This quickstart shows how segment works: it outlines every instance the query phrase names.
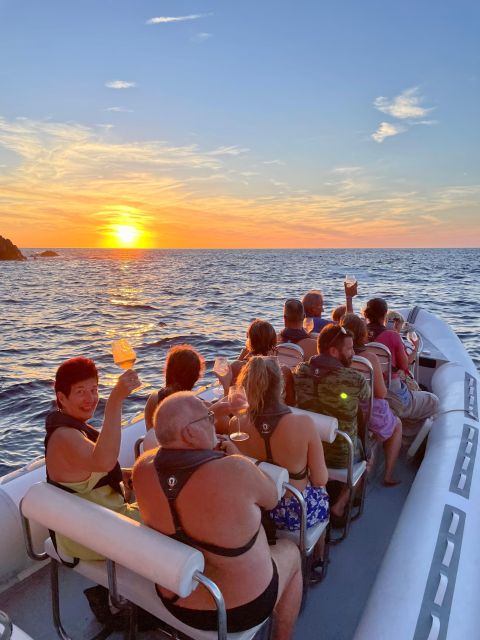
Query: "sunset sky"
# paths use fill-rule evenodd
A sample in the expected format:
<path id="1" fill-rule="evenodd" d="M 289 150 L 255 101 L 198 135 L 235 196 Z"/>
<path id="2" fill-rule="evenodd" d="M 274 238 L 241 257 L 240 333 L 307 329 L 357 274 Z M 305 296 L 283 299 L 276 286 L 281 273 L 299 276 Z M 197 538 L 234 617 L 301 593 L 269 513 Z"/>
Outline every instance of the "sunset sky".
<path id="1" fill-rule="evenodd" d="M 475 0 L 450 2 L 362 0 L 328 2 L 324 0 L 77 0 L 0 0 L 0 233 L 21 247 L 443 247 L 480 246 L 480 4 Z"/>

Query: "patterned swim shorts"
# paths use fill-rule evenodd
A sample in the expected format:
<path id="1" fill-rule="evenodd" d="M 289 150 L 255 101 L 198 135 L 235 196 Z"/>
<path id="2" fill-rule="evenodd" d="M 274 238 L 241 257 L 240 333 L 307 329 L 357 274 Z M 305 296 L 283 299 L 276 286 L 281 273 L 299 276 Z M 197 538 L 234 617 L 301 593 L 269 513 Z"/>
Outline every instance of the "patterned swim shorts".
<path id="1" fill-rule="evenodd" d="M 329 519 L 329 497 L 325 487 L 313 487 L 308 484 L 302 494 L 306 502 L 307 510 L 307 528 Z M 269 512 L 270 516 L 274 522 L 278 529 L 286 529 L 292 531 L 300 529 L 300 506 L 296 498 L 289 496 L 284 496 L 273 510 Z"/>

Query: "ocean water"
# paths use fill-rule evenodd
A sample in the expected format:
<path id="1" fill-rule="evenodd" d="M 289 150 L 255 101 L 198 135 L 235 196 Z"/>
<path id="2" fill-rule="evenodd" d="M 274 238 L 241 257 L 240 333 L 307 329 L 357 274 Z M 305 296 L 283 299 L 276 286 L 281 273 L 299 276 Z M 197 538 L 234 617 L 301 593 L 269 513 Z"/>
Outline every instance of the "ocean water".
<path id="1" fill-rule="evenodd" d="M 350 250 L 89 250 L 59 249 L 60 257 L 16 263 L 0 262 L 1 337 L 0 342 L 0 476 L 21 466 L 43 453 L 44 416 L 52 408 L 54 371 L 64 359 L 79 355 L 92 357 L 99 367 L 101 399 L 93 423 L 100 425 L 106 398 L 120 371 L 112 362 L 111 341 L 119 337 L 129 338 L 137 353 L 136 370 L 148 387 L 129 397 L 124 405 L 124 418 L 128 420 L 142 410 L 148 393 L 162 384 L 165 355 L 171 345 L 189 342 L 202 353 L 207 363 L 206 383 L 213 380 L 211 369 L 217 354 L 235 358 L 244 344 L 246 330 L 251 319 L 262 318 L 281 328 L 283 300 L 290 297 L 300 297 L 311 288 L 321 288 L 325 298 L 326 315 L 343 300 L 343 279 L 346 272 L 355 274 L 359 282 L 359 294 L 355 301 L 355 309 L 359 310 L 371 296 L 386 297 L 391 309 L 419 305 L 435 313 L 450 324 L 465 345 L 478 369 L 480 365 L 480 249 Z M 23 252 L 33 256 L 34 249 Z"/>

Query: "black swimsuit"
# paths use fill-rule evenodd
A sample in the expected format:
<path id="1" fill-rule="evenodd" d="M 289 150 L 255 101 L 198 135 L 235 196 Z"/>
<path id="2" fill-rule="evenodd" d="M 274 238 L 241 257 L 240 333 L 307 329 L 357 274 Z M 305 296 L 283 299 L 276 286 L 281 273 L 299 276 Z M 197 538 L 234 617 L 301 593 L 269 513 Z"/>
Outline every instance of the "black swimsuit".
<path id="1" fill-rule="evenodd" d="M 46 418 L 46 435 L 44 440 L 45 456 L 46 458 L 49 441 L 54 432 L 59 428 L 63 427 L 72 428 L 80 432 L 90 441 L 94 443 L 98 440 L 99 432 L 91 426 L 73 417 L 58 410 L 54 410 L 49 413 Z M 113 490 L 124 498 L 124 495 L 121 484 L 123 479 L 122 471 L 118 460 L 114 467 L 97 482 L 91 490 L 106 486 L 110 486 Z M 74 489 L 67 487 L 60 483 L 51 480 L 48 473 L 48 467 L 46 467 L 46 478 L 48 483 L 70 493 L 77 493 Z M 78 564 L 79 559 L 74 557 L 72 562 L 61 559 L 62 564 L 72 568 Z M 55 549 L 60 558 L 58 553 L 56 535 L 53 530 L 49 530 L 51 539 Z"/>
<path id="2" fill-rule="evenodd" d="M 266 452 L 266 461 L 272 464 L 276 464 L 272 455 L 270 440 L 281 418 L 291 413 L 291 409 L 284 405 L 279 404 L 268 411 L 267 411 L 257 416 L 254 421 L 255 428 L 264 441 Z M 305 467 L 300 473 L 293 473 L 289 471 L 289 475 L 290 479 L 301 480 L 308 476 L 308 467 Z"/>
<path id="3" fill-rule="evenodd" d="M 260 528 L 244 546 L 235 548 L 227 548 L 193 538 L 184 531 L 176 506 L 176 500 L 181 491 L 197 468 L 211 461 L 222 458 L 226 455 L 222 452 L 207 450 L 182 450 L 160 448 L 155 456 L 154 465 L 162 488 L 167 498 L 176 533 L 167 535 L 184 543 L 221 556 L 236 557 L 244 554 L 255 544 Z M 270 583 L 264 592 L 254 600 L 239 607 L 227 610 L 227 622 L 228 632 L 243 631 L 263 622 L 271 613 L 275 604 L 278 590 L 278 573 L 273 563 L 273 575 Z M 162 595 L 156 586 L 157 594 L 167 610 L 178 619 L 190 626 L 204 630 L 215 630 L 217 626 L 217 610 L 198 610 L 179 606 L 175 604 L 179 597 L 168 598 Z"/>

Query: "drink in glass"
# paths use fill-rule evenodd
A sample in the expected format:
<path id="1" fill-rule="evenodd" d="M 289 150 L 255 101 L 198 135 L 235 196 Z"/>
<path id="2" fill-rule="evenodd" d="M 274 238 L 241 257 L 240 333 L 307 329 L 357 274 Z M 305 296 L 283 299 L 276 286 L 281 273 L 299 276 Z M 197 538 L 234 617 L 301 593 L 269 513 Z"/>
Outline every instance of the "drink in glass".
<path id="1" fill-rule="evenodd" d="M 249 406 L 245 391 L 245 389 L 240 385 L 232 385 L 229 390 L 228 397 L 231 409 L 235 416 L 237 421 L 237 431 L 229 435 L 232 441 L 243 441 L 249 439 L 249 434 L 245 432 L 240 431 L 240 416 L 246 415 Z"/>
<path id="2" fill-rule="evenodd" d="M 307 331 L 309 333 L 313 331 L 314 327 L 314 322 L 313 318 L 305 317 L 303 321 L 303 326 L 306 332 Z"/>

